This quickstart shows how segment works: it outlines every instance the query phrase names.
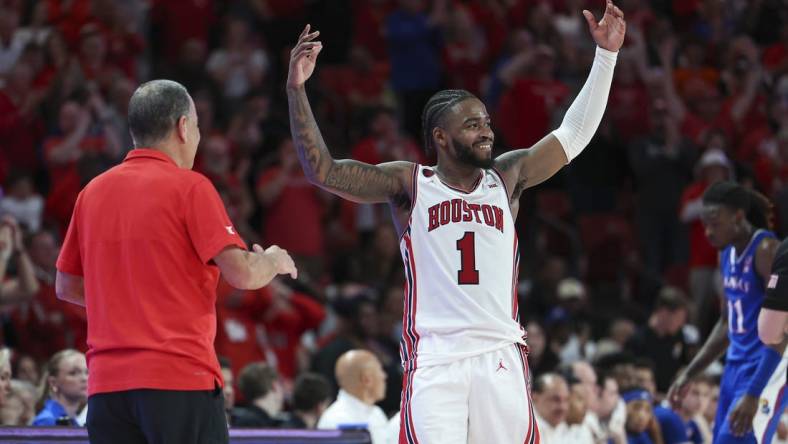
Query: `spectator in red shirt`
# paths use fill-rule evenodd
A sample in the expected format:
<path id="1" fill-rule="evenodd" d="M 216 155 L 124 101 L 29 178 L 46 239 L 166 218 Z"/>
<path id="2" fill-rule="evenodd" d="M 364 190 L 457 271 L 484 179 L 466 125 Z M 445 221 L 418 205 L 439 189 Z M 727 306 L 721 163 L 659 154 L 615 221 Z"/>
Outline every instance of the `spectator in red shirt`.
<path id="1" fill-rule="evenodd" d="M 36 147 L 43 135 L 43 124 L 37 113 L 37 109 L 43 97 L 41 93 L 33 89 L 31 84 L 34 73 L 30 66 L 24 63 L 18 63 L 10 71 L 4 88 L 0 90 L 0 150 L 13 167 L 33 171 L 39 167 L 39 163 L 36 157 Z"/>
<path id="2" fill-rule="evenodd" d="M 383 61 L 387 62 L 386 43 L 384 32 L 385 20 L 386 16 L 393 10 L 396 5 L 394 1 L 390 0 L 355 0 L 353 5 L 354 17 L 353 37 L 355 45 L 362 47 L 373 57 L 378 61 Z"/>
<path id="3" fill-rule="evenodd" d="M 31 298 L 38 291 L 39 287 L 35 279 L 33 264 L 22 240 L 22 231 L 15 219 L 9 216 L 0 219 L 0 303 L 6 304 L 23 302 Z M 15 277 L 9 279 L 6 274 L 12 257 L 15 257 L 17 272 Z"/>
<path id="4" fill-rule="evenodd" d="M 154 41 L 161 42 L 161 46 L 154 44 L 152 49 L 162 48 L 157 55 L 162 60 L 176 60 L 183 45 L 189 39 L 204 41 L 208 40 L 210 30 L 217 20 L 215 2 L 202 0 L 184 0 L 175 2 L 168 0 L 152 0 L 150 19 L 154 32 L 158 38 Z"/>
<path id="5" fill-rule="evenodd" d="M 19 334 L 19 349 L 24 350 L 39 362 L 44 362 L 57 351 L 68 348 L 87 352 L 87 331 L 86 314 L 84 308 L 58 300 L 55 295 L 55 280 L 56 270 L 55 266 L 60 246 L 54 233 L 47 228 L 29 236 L 26 243 L 33 265 L 39 289 L 32 300 L 17 307 L 12 314 L 13 327 Z"/>
<path id="6" fill-rule="evenodd" d="M 682 222 L 689 225 L 689 277 L 690 293 L 693 299 L 691 314 L 693 323 L 705 334 L 711 326 L 714 320 L 708 316 L 715 312 L 717 297 L 715 279 L 718 262 L 718 251 L 708 242 L 701 219 L 702 195 L 710 185 L 723 180 L 731 180 L 733 175 L 732 165 L 723 150 L 725 141 L 723 134 L 719 132 L 711 133 L 706 151 L 695 166 L 696 180 L 686 187 L 682 195 L 679 213 Z"/>
<path id="7" fill-rule="evenodd" d="M 551 48 L 543 45 L 538 47 L 528 73 L 514 81 L 510 89 L 502 95 L 498 114 L 498 119 L 501 132 L 505 138 L 507 145 L 513 147 L 530 147 L 549 131 L 552 115 L 564 101 L 569 93 L 568 87 L 554 77 L 556 52 Z"/>
<path id="8" fill-rule="evenodd" d="M 88 323 L 89 406 L 87 424 L 91 443 L 115 443 L 119 435 L 131 442 L 229 442 L 222 393 L 222 376 L 213 346 L 216 329 L 216 288 L 220 271 L 233 287 L 247 289 L 261 288 L 279 273 L 297 274 L 288 253 L 274 246 L 265 251 L 257 244 L 250 253 L 234 229 L 215 189 L 204 175 L 191 171 L 200 138 L 194 103 L 184 87 L 173 81 L 157 80 L 140 85 L 129 102 L 129 125 L 135 147 L 121 164 L 93 180 L 80 193 L 58 261 L 55 287 L 58 298 L 86 307 Z"/>
<path id="9" fill-rule="evenodd" d="M 466 8 L 458 7 L 448 14 L 446 26 L 446 42 L 443 48 L 443 62 L 448 79 L 448 86 L 455 89 L 465 89 L 476 95 L 480 94 L 482 80 L 487 70 L 487 43 L 482 29 L 474 20 Z"/>
<path id="10" fill-rule="evenodd" d="M 257 182 L 257 200 L 264 207 L 263 237 L 264 243 L 274 243 L 281 246 L 291 253 L 299 268 L 308 280 L 317 280 L 322 276 L 324 247 L 323 217 L 325 193 L 312 186 L 302 172 L 291 140 L 288 136 L 279 143 L 278 148 L 279 161 L 277 165 L 269 167 L 261 173 Z"/>
<path id="11" fill-rule="evenodd" d="M 306 331 L 316 329 L 325 317 L 325 310 L 321 304 L 309 296 L 294 291 L 276 278 L 268 287 L 253 291 L 245 291 L 234 289 L 222 279 L 217 290 L 217 308 L 218 328 L 216 342 L 216 350 L 219 355 L 227 356 L 231 360 L 233 372 L 237 374 L 247 364 L 257 361 L 266 361 L 279 372 L 286 382 L 292 382 L 299 369 L 297 358 L 300 348 L 299 340 Z"/>
<path id="12" fill-rule="evenodd" d="M 120 2 L 108 1 L 94 2 L 93 13 L 101 22 L 100 28 L 104 36 L 107 48 L 106 59 L 108 63 L 117 68 L 128 78 L 137 79 L 137 58 L 143 51 L 145 43 L 141 34 L 137 32 L 138 24 L 129 8 Z"/>
<path id="13" fill-rule="evenodd" d="M 66 101 L 61 105 L 58 116 L 58 133 L 44 139 L 43 145 L 44 155 L 52 187 L 45 206 L 47 215 L 58 222 L 65 231 L 71 211 L 81 188 L 99 172 L 103 170 L 115 161 L 121 150 L 118 134 L 98 92 L 94 89 L 86 106 L 74 101 Z"/>
<path id="14" fill-rule="evenodd" d="M 266 338 L 262 334 L 263 332 L 257 327 L 265 309 L 262 293 L 264 289 L 247 291 L 236 289 L 224 280 L 220 279 L 216 292 L 217 296 L 217 332 L 215 342 L 215 348 L 218 355 L 228 358 L 233 374 L 237 375 L 243 367 L 253 362 L 262 361 L 271 361 L 275 359 Z"/>
<path id="15" fill-rule="evenodd" d="M 76 163 L 85 156 L 104 158 L 109 162 L 119 155 L 121 148 L 118 135 L 110 121 L 101 97 L 98 92 L 94 90 L 86 106 L 74 101 L 66 101 L 60 108 L 58 119 L 58 133 L 44 140 L 44 153 L 49 169 L 52 182 L 57 183 L 65 176 L 76 172 Z M 94 119 L 100 123 L 94 126 Z"/>

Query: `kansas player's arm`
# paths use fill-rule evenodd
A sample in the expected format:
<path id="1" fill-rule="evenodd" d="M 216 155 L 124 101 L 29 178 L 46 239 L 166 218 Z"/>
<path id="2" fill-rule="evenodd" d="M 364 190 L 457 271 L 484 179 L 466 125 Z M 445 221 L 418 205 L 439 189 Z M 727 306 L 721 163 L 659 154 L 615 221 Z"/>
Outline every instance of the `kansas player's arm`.
<path id="1" fill-rule="evenodd" d="M 743 436 L 752 429 L 754 417 L 759 406 L 759 400 L 763 390 L 781 361 L 786 342 L 785 339 L 777 344 L 766 344 L 754 358 L 759 361 L 755 371 L 746 384 L 745 394 L 738 399 L 728 418 L 731 431 L 735 436 Z M 775 238 L 765 238 L 759 244 L 755 254 L 755 268 L 765 287 L 769 281 L 774 260 L 779 243 Z M 757 327 L 757 322 L 755 326 L 746 326 L 750 328 Z"/>
<path id="2" fill-rule="evenodd" d="M 311 27 L 307 24 L 291 54 L 287 84 L 287 91 L 291 132 L 300 162 L 307 178 L 312 183 L 332 193 L 352 201 L 362 203 L 390 202 L 396 207 L 409 207 L 412 190 L 411 180 L 414 167 L 413 163 L 401 161 L 372 165 L 352 160 L 335 160 L 329 152 L 312 112 L 304 87 L 305 82 L 313 73 L 317 57 L 322 48 L 321 42 L 314 40 L 320 32 L 309 33 Z"/>
<path id="3" fill-rule="evenodd" d="M 674 408 L 677 408 L 689 388 L 688 383 L 695 377 L 702 373 L 710 364 L 718 359 L 726 350 L 729 344 L 727 309 L 725 297 L 722 295 L 720 302 L 720 317 L 702 347 L 685 369 L 678 374 L 675 379 L 668 392 L 668 400 Z"/>
<path id="4" fill-rule="evenodd" d="M 601 121 L 607 101 L 618 51 L 623 43 L 626 30 L 626 25 L 623 12 L 608 0 L 603 18 L 597 23 L 590 11 L 583 11 L 591 33 L 597 45 L 596 55 L 587 80 L 566 113 L 560 127 L 542 139 L 529 149 L 522 149 L 509 152 L 498 157 L 495 162 L 495 167 L 502 176 L 510 193 L 510 204 L 515 215 L 520 195 L 524 189 L 537 185 L 549 178 L 578 155 L 590 141 Z"/>

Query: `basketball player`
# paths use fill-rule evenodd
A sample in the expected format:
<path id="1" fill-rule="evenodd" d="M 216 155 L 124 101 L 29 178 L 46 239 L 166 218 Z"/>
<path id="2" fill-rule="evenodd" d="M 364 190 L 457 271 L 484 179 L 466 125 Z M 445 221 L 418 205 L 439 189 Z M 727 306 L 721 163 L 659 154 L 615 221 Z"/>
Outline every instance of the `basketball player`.
<path id="1" fill-rule="evenodd" d="M 529 377 L 525 353 L 524 332 L 519 328 L 516 296 L 518 247 L 514 224 L 522 191 L 546 180 L 580 153 L 592 137 L 604 113 L 617 55 L 625 34 L 625 23 L 622 11 L 608 0 L 603 18 L 598 23 L 589 11 L 583 12 L 598 48 L 588 80 L 568 110 L 561 126 L 529 149 L 511 151 L 494 159 L 491 155 L 494 138 L 485 104 L 465 90 L 438 91 L 426 104 L 422 120 L 425 146 L 437 151 L 437 166 L 427 166 L 399 161 L 371 165 L 352 160 L 333 160 L 320 133 L 303 86 L 312 73 L 322 46 L 307 24 L 291 54 L 287 87 L 292 136 L 305 174 L 312 183 L 337 195 L 361 203 L 389 202 L 400 240 L 406 272 L 406 287 L 401 356 L 404 367 L 400 443 L 539 443 L 539 435 L 527 389 Z"/>
<path id="2" fill-rule="evenodd" d="M 732 182 L 718 182 L 710 187 L 703 196 L 702 220 L 710 243 L 721 251 L 719 260 L 723 279 L 726 306 L 721 311 L 721 317 L 703 347 L 684 371 L 679 374 L 668 394 L 670 400 L 677 406 L 689 387 L 688 382 L 698 375 L 727 349 L 725 368 L 720 386 L 720 393 L 713 433 L 715 443 L 770 443 L 786 405 L 786 399 L 782 394 L 785 385 L 786 359 L 783 355 L 785 343 L 774 346 L 763 345 L 758 336 L 757 321 L 778 243 L 773 233 L 767 230 L 771 216 L 771 203 L 763 196 Z"/>

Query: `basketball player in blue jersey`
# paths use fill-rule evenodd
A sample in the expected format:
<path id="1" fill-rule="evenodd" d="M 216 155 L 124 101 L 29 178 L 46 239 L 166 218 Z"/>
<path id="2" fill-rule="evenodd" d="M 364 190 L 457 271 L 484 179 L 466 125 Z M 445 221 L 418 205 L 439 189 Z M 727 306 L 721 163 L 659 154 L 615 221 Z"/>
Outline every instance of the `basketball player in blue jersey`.
<path id="1" fill-rule="evenodd" d="M 401 357 L 404 368 L 400 421 L 400 443 L 539 443 L 539 434 L 528 389 L 530 377 L 527 365 L 524 333 L 518 323 L 516 292 L 519 253 L 514 224 L 522 191 L 546 180 L 580 153 L 592 137 L 604 113 L 617 56 L 624 39 L 626 25 L 621 10 L 608 0 L 603 18 L 598 23 L 590 11 L 582 11 L 598 49 L 587 81 L 569 108 L 560 127 L 530 148 L 510 151 L 494 159 L 492 155 L 494 136 L 485 104 L 467 91 L 449 90 L 436 93 L 425 106 L 422 121 L 425 147 L 437 151 L 437 166 L 428 166 L 399 161 L 373 165 L 351 160 L 334 160 L 320 133 L 303 86 L 313 72 L 322 44 L 314 39 L 319 35 L 306 26 L 291 54 L 287 84 L 291 132 L 306 177 L 316 186 L 357 203 L 389 203 L 398 233 L 406 275 Z"/>
<path id="2" fill-rule="evenodd" d="M 715 444 L 744 443 L 770 443 L 786 405 L 786 398 L 783 394 L 785 386 L 786 359 L 783 355 L 786 342 L 776 345 L 764 345 L 758 337 L 757 320 L 765 295 L 778 242 L 769 228 L 771 216 L 771 203 L 762 195 L 732 182 L 720 182 L 711 186 L 704 194 L 702 220 L 710 243 L 721 251 L 719 258 L 724 287 L 724 303 L 719 320 L 703 347 L 683 372 L 678 375 L 668 394 L 670 401 L 676 405 L 689 387 L 687 382 L 703 371 L 727 349 L 726 358 L 713 434 Z"/>

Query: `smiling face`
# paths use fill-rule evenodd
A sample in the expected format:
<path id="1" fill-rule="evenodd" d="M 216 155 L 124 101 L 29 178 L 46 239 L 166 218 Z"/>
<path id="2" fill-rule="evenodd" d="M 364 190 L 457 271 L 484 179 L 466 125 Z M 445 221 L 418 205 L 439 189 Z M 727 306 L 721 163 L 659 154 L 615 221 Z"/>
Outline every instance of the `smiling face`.
<path id="1" fill-rule="evenodd" d="M 491 119 L 483 103 L 475 98 L 468 98 L 454 105 L 448 109 L 442 118 L 440 126 L 435 128 L 434 132 L 439 146 L 447 154 L 460 163 L 469 166 L 487 169 L 491 168 L 493 164 L 492 153 L 494 134 L 491 128 Z"/>

